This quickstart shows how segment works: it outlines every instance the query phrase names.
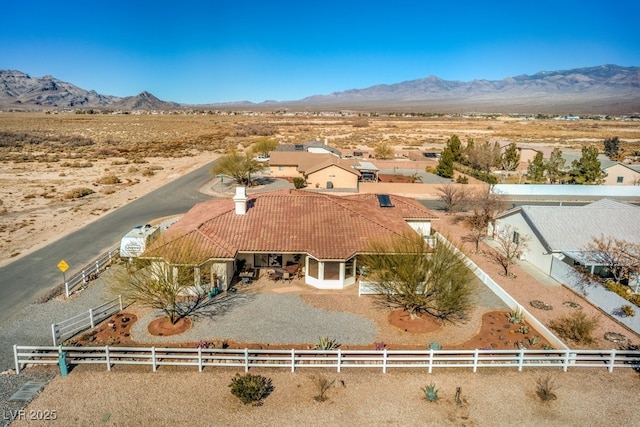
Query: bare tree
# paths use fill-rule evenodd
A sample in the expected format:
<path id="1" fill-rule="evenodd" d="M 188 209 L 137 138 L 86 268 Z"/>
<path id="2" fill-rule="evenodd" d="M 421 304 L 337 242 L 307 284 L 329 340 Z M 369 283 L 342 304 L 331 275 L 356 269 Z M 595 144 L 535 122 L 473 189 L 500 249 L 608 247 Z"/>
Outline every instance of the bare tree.
<path id="1" fill-rule="evenodd" d="M 204 304 L 216 283 L 209 285 L 202 284 L 199 277 L 195 273 L 195 268 L 206 260 L 206 256 L 191 234 L 172 241 L 161 238 L 145 253 L 150 258 L 141 258 L 132 263 L 117 268 L 111 269 L 107 279 L 111 291 L 120 295 L 129 303 L 136 303 L 164 312 L 173 325 L 179 320 L 190 315 Z"/>
<path id="2" fill-rule="evenodd" d="M 489 141 L 479 144 L 473 144 L 467 146 L 466 153 L 469 165 L 474 169 L 488 172 L 499 163 L 501 155 L 500 147 L 498 143 L 491 144 Z"/>
<path id="3" fill-rule="evenodd" d="M 640 244 L 634 243 L 624 240 L 620 240 L 602 235 L 585 246 L 585 252 L 588 260 L 594 264 L 606 267 L 613 277 L 616 282 L 628 282 L 632 275 L 640 273 Z"/>
<path id="4" fill-rule="evenodd" d="M 411 233 L 386 242 L 376 242 L 371 245 L 368 255 L 363 255 L 360 259 L 367 267 L 368 277 L 374 284 L 384 302 L 392 307 L 401 308 L 414 317 L 424 314 L 434 317 L 439 320 L 452 322 L 464 320 L 471 305 L 471 297 L 473 292 L 472 273 L 459 257 L 446 245 L 440 242 L 433 248 L 426 244 L 423 237 L 416 233 Z"/>
<path id="5" fill-rule="evenodd" d="M 495 223 L 496 219 L 496 216 L 507 208 L 507 203 L 503 195 L 493 191 L 492 186 L 486 186 L 484 189 L 474 192 L 469 199 L 468 203 L 472 212 L 468 219 L 469 223 L 474 227 L 486 230 L 491 223 Z"/>
<path id="6" fill-rule="evenodd" d="M 444 204 L 445 212 L 450 213 L 458 212 L 464 210 L 468 197 L 468 193 L 467 188 L 460 184 L 445 184 L 437 188 L 440 193 L 439 198 Z"/>
<path id="7" fill-rule="evenodd" d="M 514 228 L 507 224 L 501 229 L 495 237 L 495 241 L 498 247 L 493 253 L 493 258 L 504 270 L 505 277 L 512 277 L 510 268 L 528 247 L 530 237 L 526 235 L 522 235 Z"/>

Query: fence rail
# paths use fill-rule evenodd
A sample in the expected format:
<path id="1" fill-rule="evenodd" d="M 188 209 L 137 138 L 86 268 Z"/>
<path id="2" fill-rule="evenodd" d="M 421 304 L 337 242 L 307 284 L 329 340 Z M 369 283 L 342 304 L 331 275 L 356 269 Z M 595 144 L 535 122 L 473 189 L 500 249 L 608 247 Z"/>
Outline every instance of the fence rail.
<path id="1" fill-rule="evenodd" d="M 54 346 L 88 329 L 93 328 L 99 323 L 107 318 L 123 309 L 122 296 L 119 297 L 73 317 L 51 325 L 52 338 Z"/>
<path id="2" fill-rule="evenodd" d="M 91 364 L 103 364 L 108 370 L 117 365 L 149 365 L 154 372 L 161 366 L 197 366 L 200 373 L 206 367 L 239 367 L 247 371 L 251 368 L 261 367 L 290 369 L 291 373 L 300 368 L 332 368 L 339 372 L 343 369 L 362 368 L 380 369 L 383 373 L 396 368 L 412 368 L 427 369 L 429 373 L 439 368 L 466 368 L 476 372 L 480 368 L 515 368 L 519 371 L 532 367 L 559 368 L 566 372 L 570 368 L 603 368 L 611 372 L 616 368 L 629 368 L 640 369 L 640 351 L 616 350 L 407 350 L 300 350 L 226 349 L 145 347 L 113 347 L 107 346 L 93 347 L 29 346 L 14 345 L 14 355 L 16 371 L 29 364 L 58 364 L 61 359 L 70 365 Z"/>
<path id="3" fill-rule="evenodd" d="M 102 268 L 106 265 L 110 264 L 115 256 L 119 253 L 119 247 L 116 247 L 103 254 L 94 261 L 86 266 L 67 280 L 65 280 L 65 295 L 68 299 L 74 289 L 83 284 L 85 284 L 95 276 L 99 275 L 103 270 Z"/>

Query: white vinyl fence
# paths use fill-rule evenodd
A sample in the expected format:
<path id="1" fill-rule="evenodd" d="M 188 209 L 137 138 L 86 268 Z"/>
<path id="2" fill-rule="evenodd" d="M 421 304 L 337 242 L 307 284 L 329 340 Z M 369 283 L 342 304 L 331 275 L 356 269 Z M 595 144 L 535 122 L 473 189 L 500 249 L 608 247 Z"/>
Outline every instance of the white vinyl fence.
<path id="1" fill-rule="evenodd" d="M 14 354 L 16 374 L 23 366 L 41 364 L 57 364 L 64 359 L 68 365 L 93 364 L 104 365 L 108 370 L 117 365 L 150 365 L 154 372 L 161 366 L 197 366 L 200 373 L 206 367 L 232 367 L 243 368 L 245 372 L 252 368 L 284 368 L 293 371 L 303 368 L 332 368 L 339 372 L 343 369 L 368 368 L 378 369 L 385 373 L 390 369 L 411 368 L 425 369 L 430 374 L 434 369 L 447 368 L 466 368 L 476 372 L 480 368 L 509 368 L 521 371 L 525 368 L 550 368 L 561 369 L 566 372 L 570 368 L 606 368 L 610 373 L 616 368 L 629 368 L 640 369 L 640 351 L 614 350 L 426 350 L 295 350 L 229 349 L 134 347 L 88 347 L 24 346 L 14 345 Z"/>
<path id="2" fill-rule="evenodd" d="M 52 337 L 54 346 L 88 329 L 93 328 L 102 321 L 123 309 L 122 296 L 119 297 L 73 317 L 51 325 Z"/>
<path id="3" fill-rule="evenodd" d="M 113 260 L 113 258 L 119 254 L 119 247 L 110 250 L 102 255 L 65 281 L 65 295 L 68 299 L 74 289 L 84 284 L 85 284 L 93 278 L 98 276 L 104 270 L 103 267 L 110 264 Z"/>
<path id="4" fill-rule="evenodd" d="M 511 310 L 518 310 L 524 314 L 526 321 L 532 325 L 550 344 L 557 348 L 568 349 L 568 347 L 558 338 L 541 322 L 532 315 L 525 307 L 520 304 L 488 275 L 476 264 L 471 260 L 439 233 L 436 232 L 435 235 L 442 243 L 447 245 L 452 251 L 460 256 L 463 261 L 479 279 L 493 291 L 495 295 L 499 297 Z"/>

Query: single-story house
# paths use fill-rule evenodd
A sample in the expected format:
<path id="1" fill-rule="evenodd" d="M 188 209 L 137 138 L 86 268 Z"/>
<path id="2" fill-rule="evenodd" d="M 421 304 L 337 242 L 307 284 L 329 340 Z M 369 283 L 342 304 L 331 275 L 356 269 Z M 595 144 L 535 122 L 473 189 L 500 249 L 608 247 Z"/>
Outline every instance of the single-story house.
<path id="1" fill-rule="evenodd" d="M 269 169 L 270 176 L 274 177 L 287 178 L 301 177 L 305 179 L 309 188 L 332 189 L 330 188 L 357 190 L 361 174 L 354 166 L 358 162 L 352 159 L 342 159 L 330 154 L 322 154 L 306 152 L 284 151 L 273 151 L 270 158 Z"/>
<path id="2" fill-rule="evenodd" d="M 520 161 L 517 167 L 518 170 L 527 170 L 529 163 L 533 161 L 535 157 L 539 152 L 543 154 L 543 159 L 548 160 L 551 155 L 552 149 L 542 144 L 538 146 L 539 145 L 530 145 L 517 143 L 516 145 L 520 156 Z M 498 141 L 501 150 L 501 154 L 505 152 L 507 147 L 513 142 L 510 141 Z"/>
<path id="3" fill-rule="evenodd" d="M 603 199 L 583 206 L 520 206 L 499 214 L 496 219 L 496 223 L 490 227 L 490 233 L 499 233 L 506 225 L 510 226 L 514 234 L 513 238 L 519 238 L 515 234 L 529 237 L 528 249 L 522 256 L 527 262 L 547 274 L 551 274 L 555 262 L 563 262 L 569 265 L 589 265 L 586 249 L 588 244 L 601 237 L 627 241 L 634 244 L 640 244 L 640 207 L 609 199 Z"/>
<path id="4" fill-rule="evenodd" d="M 161 259 L 163 253 L 171 253 L 173 248 L 190 248 L 191 260 L 183 260 L 182 264 L 196 269 L 195 284 L 212 283 L 216 277 L 219 285 L 225 290 L 241 266 L 251 265 L 253 269 L 283 267 L 298 264 L 307 284 L 322 289 L 341 289 L 356 283 L 357 255 L 367 251 L 372 241 L 388 241 L 413 230 L 425 236 L 431 234 L 431 222 L 438 217 L 415 200 L 394 195 L 361 194 L 342 196 L 323 194 L 300 190 L 284 190 L 247 196 L 245 187 L 238 187 L 233 199 L 216 199 L 197 204 L 178 221 L 145 253 L 144 257 Z"/>
<path id="5" fill-rule="evenodd" d="M 334 147 L 328 146 L 328 141 L 326 138 L 324 142 L 314 141 L 298 144 L 280 144 L 277 146 L 275 151 L 280 152 L 307 152 L 317 154 L 330 154 L 337 157 L 342 157 L 341 151 Z"/>
<path id="6" fill-rule="evenodd" d="M 635 168 L 620 162 L 608 160 L 601 160 L 601 168 L 607 175 L 603 183 L 605 185 L 640 185 L 640 171 Z"/>

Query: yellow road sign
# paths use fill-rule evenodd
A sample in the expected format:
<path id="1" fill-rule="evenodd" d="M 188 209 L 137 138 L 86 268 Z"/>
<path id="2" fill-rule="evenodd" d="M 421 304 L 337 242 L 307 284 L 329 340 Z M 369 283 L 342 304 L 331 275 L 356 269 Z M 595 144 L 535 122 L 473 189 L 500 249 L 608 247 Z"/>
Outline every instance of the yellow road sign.
<path id="1" fill-rule="evenodd" d="M 57 265 L 58 269 L 62 272 L 64 273 L 65 272 L 68 270 L 69 266 L 64 260 L 61 260 Z"/>

